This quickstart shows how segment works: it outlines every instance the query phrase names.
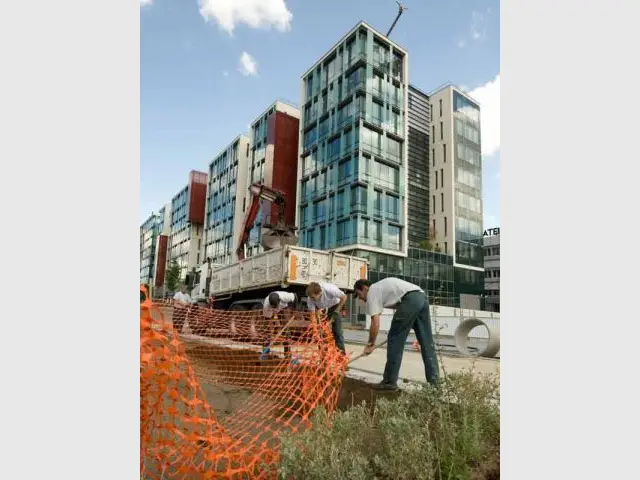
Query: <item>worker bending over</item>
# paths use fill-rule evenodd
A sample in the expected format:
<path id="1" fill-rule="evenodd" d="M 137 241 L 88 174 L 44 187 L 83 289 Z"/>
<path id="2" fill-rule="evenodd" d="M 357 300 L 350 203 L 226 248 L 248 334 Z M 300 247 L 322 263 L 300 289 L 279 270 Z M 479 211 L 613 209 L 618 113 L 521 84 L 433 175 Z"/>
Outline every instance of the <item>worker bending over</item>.
<path id="1" fill-rule="evenodd" d="M 275 336 L 279 330 L 285 326 L 285 315 L 287 321 L 292 319 L 297 299 L 295 293 L 280 291 L 270 293 L 265 299 L 263 305 L 263 314 L 266 319 L 273 320 L 271 324 L 271 337 Z M 268 338 L 262 351 L 263 355 L 269 353 L 271 343 L 274 338 Z M 290 356 L 290 346 L 288 341 L 284 341 L 284 351 L 286 357 Z"/>
<path id="2" fill-rule="evenodd" d="M 308 308 L 311 312 L 312 319 L 314 318 L 319 321 L 317 310 L 327 310 L 327 317 L 331 322 L 333 335 L 338 349 L 345 353 L 345 349 L 342 328 L 342 318 L 340 312 L 347 299 L 346 294 L 333 284 L 322 282 L 312 282 L 307 287 L 306 291 Z"/>
<path id="3" fill-rule="evenodd" d="M 387 277 L 373 284 L 367 280 L 357 280 L 354 287 L 357 297 L 366 303 L 366 313 L 371 316 L 371 324 L 368 341 L 363 354 L 368 355 L 373 351 L 379 330 L 380 318 L 384 308 L 390 308 L 395 309 L 388 335 L 387 358 L 382 382 L 374 387 L 379 390 L 397 390 L 397 383 L 405 345 L 409 331 L 413 328 L 419 343 L 427 380 L 430 384 L 434 385 L 438 384 L 439 371 L 436 356 L 431 324 L 428 298 L 426 294 L 420 287 L 397 278 Z"/>

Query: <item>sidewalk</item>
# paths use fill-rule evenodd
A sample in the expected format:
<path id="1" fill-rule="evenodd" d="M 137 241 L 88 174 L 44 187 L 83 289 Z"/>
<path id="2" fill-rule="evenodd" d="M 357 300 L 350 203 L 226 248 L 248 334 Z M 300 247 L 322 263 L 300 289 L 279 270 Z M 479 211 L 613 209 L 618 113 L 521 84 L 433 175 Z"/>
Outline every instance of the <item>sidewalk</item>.
<path id="1" fill-rule="evenodd" d="M 469 357 L 453 357 L 442 354 L 439 358 L 441 374 L 442 375 L 443 364 L 447 373 L 451 373 L 472 370 L 480 374 L 499 374 L 500 368 L 500 359 L 492 359 Z M 371 382 L 380 382 L 385 365 L 387 352 L 383 347 L 374 351 L 368 356 L 359 359 L 350 364 L 347 376 Z M 400 373 L 400 379 L 413 382 L 426 382 L 424 367 L 420 353 L 413 351 L 404 351 Z M 345 345 L 347 353 L 354 357 L 362 353 L 363 345 L 348 343 Z"/>

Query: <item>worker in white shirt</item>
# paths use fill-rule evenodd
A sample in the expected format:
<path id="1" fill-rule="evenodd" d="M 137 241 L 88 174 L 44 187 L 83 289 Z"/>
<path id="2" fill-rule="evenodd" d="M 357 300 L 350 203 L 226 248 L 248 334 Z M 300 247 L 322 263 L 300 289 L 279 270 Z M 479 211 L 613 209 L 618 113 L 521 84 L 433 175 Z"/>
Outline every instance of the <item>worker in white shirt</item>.
<path id="1" fill-rule="evenodd" d="M 366 313 L 371 316 L 371 324 L 368 341 L 363 354 L 368 355 L 373 351 L 378 333 L 380 322 L 380 316 L 385 308 L 395 309 L 388 335 L 387 358 L 382 382 L 374 388 L 381 390 L 397 390 L 397 385 L 405 344 L 409 331 L 413 328 L 415 332 L 420 349 L 425 369 L 426 379 L 431 385 L 437 385 L 439 373 L 431 324 L 428 298 L 425 292 L 418 286 L 397 278 L 387 277 L 373 284 L 367 280 L 358 280 L 353 287 L 358 298 L 366 302 Z"/>
<path id="2" fill-rule="evenodd" d="M 281 291 L 277 291 L 270 294 L 266 297 L 263 303 L 263 315 L 270 321 L 271 333 L 271 338 L 268 338 L 263 348 L 261 358 L 270 352 L 270 345 L 278 331 L 285 326 L 288 321 L 292 318 L 297 300 L 295 293 Z M 286 357 L 290 357 L 290 345 L 288 341 L 284 341 L 284 352 Z"/>
<path id="3" fill-rule="evenodd" d="M 347 298 L 346 294 L 333 284 L 322 282 L 312 282 L 307 287 L 306 291 L 308 308 L 312 313 L 312 317 L 319 321 L 317 310 L 327 310 L 327 316 L 332 326 L 332 331 L 337 348 L 345 354 L 345 349 L 342 328 L 342 317 L 340 312 L 344 305 Z"/>
<path id="4" fill-rule="evenodd" d="M 191 298 L 187 292 L 185 285 L 182 285 L 179 291 L 174 296 L 173 323 L 174 329 L 179 333 L 181 333 L 187 316 L 188 311 L 192 303 Z"/>

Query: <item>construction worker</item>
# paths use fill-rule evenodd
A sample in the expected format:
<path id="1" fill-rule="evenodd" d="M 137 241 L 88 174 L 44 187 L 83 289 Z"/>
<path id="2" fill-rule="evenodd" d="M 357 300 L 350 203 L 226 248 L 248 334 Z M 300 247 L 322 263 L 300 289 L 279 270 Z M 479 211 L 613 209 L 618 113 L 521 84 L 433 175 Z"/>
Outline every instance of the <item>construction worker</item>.
<path id="1" fill-rule="evenodd" d="M 346 354 L 342 329 L 342 318 L 340 312 L 344 305 L 347 298 L 346 294 L 333 284 L 322 282 L 312 282 L 307 287 L 306 291 L 308 308 L 311 312 L 312 319 L 319 321 L 317 310 L 327 310 L 327 317 L 332 326 L 332 331 L 337 348 Z"/>
<path id="2" fill-rule="evenodd" d="M 437 385 L 439 373 L 431 326 L 428 297 L 424 291 L 418 286 L 397 278 L 387 277 L 375 283 L 362 279 L 355 282 L 354 290 L 357 297 L 366 303 L 366 313 L 371 316 L 371 323 L 368 342 L 364 350 L 364 355 L 369 355 L 374 349 L 379 329 L 380 317 L 384 308 L 395 309 L 388 335 L 387 358 L 382 382 L 375 386 L 377 390 L 397 391 L 397 383 L 405 345 L 409 331 L 414 328 L 425 368 L 426 380 L 433 385 Z"/>
<path id="3" fill-rule="evenodd" d="M 173 326 L 178 333 L 181 333 L 187 317 L 187 314 L 192 302 L 191 298 L 187 292 L 186 285 L 181 285 L 180 290 L 174 295 Z"/>
<path id="4" fill-rule="evenodd" d="M 275 320 L 271 324 L 271 338 L 268 338 L 262 351 L 262 357 L 270 352 L 270 346 L 274 335 L 282 328 L 286 325 L 282 317 L 287 315 L 288 322 L 293 316 L 297 299 L 295 293 L 280 291 L 270 293 L 265 299 L 263 305 L 263 314 L 265 318 Z M 288 341 L 284 341 L 284 350 L 285 356 L 290 357 L 290 345 Z"/>

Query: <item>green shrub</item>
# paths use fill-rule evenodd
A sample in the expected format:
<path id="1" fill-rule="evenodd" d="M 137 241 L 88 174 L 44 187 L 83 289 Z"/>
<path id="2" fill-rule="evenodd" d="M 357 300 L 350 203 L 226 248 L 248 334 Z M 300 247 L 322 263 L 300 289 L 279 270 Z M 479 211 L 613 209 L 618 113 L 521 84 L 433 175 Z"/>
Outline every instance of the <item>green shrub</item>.
<path id="1" fill-rule="evenodd" d="M 499 478 L 499 440 L 500 426 L 499 403 L 499 384 L 496 377 L 465 374 L 448 375 L 439 391 L 427 386 L 416 393 L 404 393 L 392 401 L 379 397 L 373 410 L 363 404 L 329 416 L 323 411 L 316 412 L 311 430 L 283 436 L 279 477 L 284 480 L 323 480 L 329 478 L 347 479 L 442 480 L 471 480 Z"/>

